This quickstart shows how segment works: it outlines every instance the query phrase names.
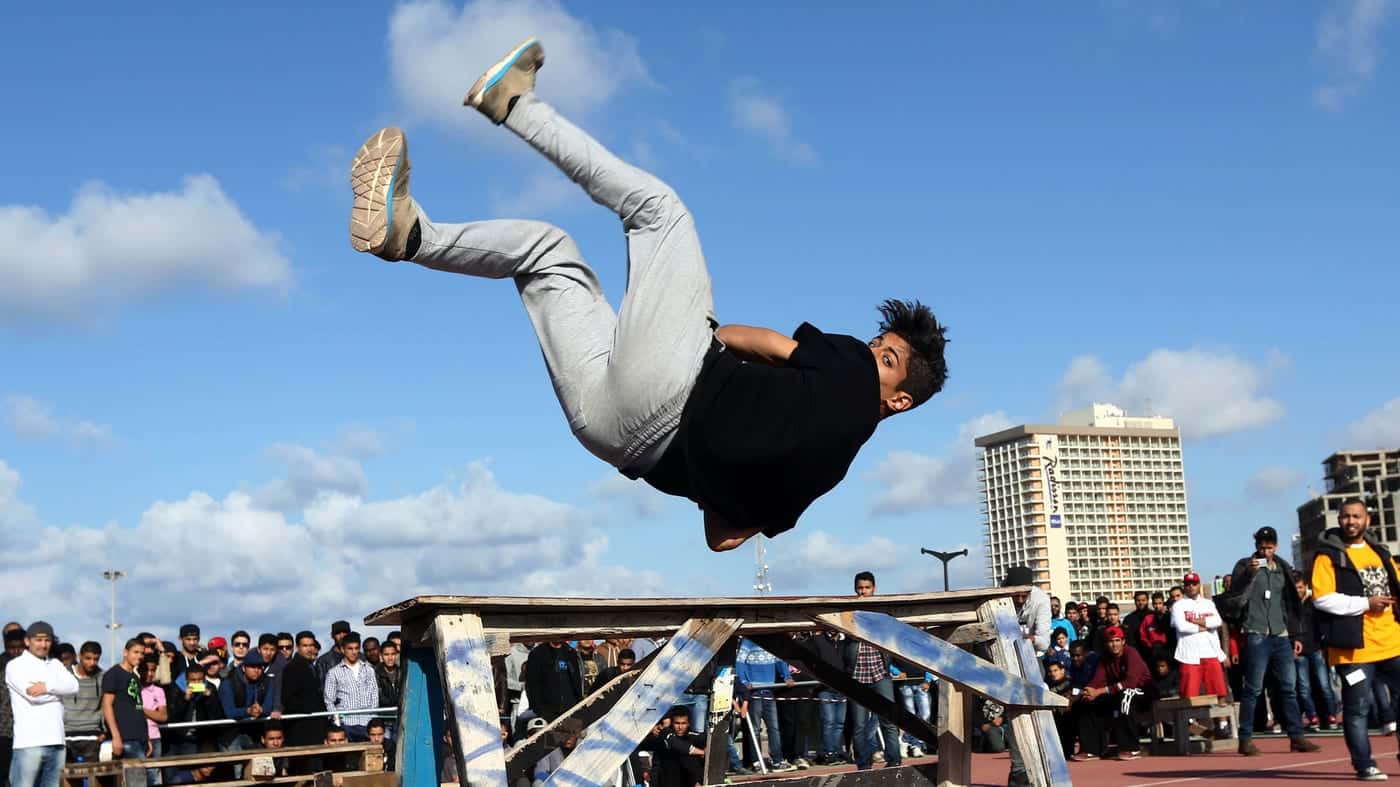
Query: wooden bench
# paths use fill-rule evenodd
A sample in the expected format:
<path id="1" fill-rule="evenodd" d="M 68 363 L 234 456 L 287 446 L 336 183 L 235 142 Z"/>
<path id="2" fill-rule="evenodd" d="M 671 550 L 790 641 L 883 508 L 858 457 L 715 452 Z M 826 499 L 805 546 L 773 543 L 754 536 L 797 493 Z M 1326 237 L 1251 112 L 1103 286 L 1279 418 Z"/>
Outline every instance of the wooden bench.
<path id="1" fill-rule="evenodd" d="M 463 782 L 478 787 L 502 787 L 550 747 L 545 736 L 569 719 L 588 724 L 576 748 L 546 782 L 546 787 L 569 787 L 606 783 L 701 671 L 713 661 L 717 675 L 732 675 L 740 632 L 778 657 L 803 663 L 817 679 L 921 739 L 939 739 L 938 765 L 911 765 L 868 772 L 784 778 L 785 787 L 961 786 L 971 783 L 971 731 L 979 696 L 1004 705 L 1030 778 L 1035 787 L 1068 787 L 1072 784 L 1051 711 L 1069 704 L 1046 687 L 1034 652 L 1022 635 L 1010 596 L 1026 587 L 878 596 L 620 599 L 421 596 L 366 616 L 367 626 L 396 626 L 402 631 L 405 674 L 399 707 L 397 768 L 401 787 L 436 784 L 444 763 L 440 743 L 450 731 L 450 755 Z M 613 681 L 510 750 L 502 748 L 491 659 L 514 643 L 614 637 L 666 637 L 666 642 L 645 664 Z M 789 634 L 833 629 L 940 677 L 939 724 L 931 725 L 816 658 L 805 643 Z M 706 733 L 704 785 L 723 784 L 727 762 L 728 708 L 726 681 L 716 678 Z M 969 649 L 982 649 L 991 659 L 981 658 Z"/>
<path id="2" fill-rule="evenodd" d="M 272 750 L 258 748 L 232 752 L 213 752 L 202 754 L 171 756 L 134 761 L 128 760 L 77 763 L 64 766 L 60 781 L 66 787 L 81 787 L 85 779 L 96 779 L 116 787 L 124 787 L 128 778 L 141 784 L 147 769 L 179 768 L 187 769 L 211 765 L 240 764 L 245 765 L 245 778 L 269 773 L 266 777 L 204 783 L 220 785 L 269 784 L 300 784 L 321 786 L 320 778 L 332 779 L 330 771 L 314 775 L 279 777 L 272 776 L 274 760 L 302 759 L 310 757 L 341 756 L 346 758 L 350 770 L 334 772 L 334 776 L 358 776 L 381 773 L 384 769 L 384 752 L 381 744 L 366 743 L 288 747 Z"/>
<path id="3" fill-rule="evenodd" d="M 1193 743 L 1189 730 L 1190 723 L 1193 719 L 1209 729 L 1214 729 L 1213 719 L 1228 718 L 1230 722 L 1230 739 L 1238 737 L 1238 705 L 1231 702 L 1223 702 L 1215 695 L 1202 695 L 1194 697 L 1157 701 L 1152 707 L 1151 740 L 1153 753 L 1173 753 L 1177 755 L 1187 755 L 1192 753 Z M 1165 727 L 1168 723 L 1172 725 L 1174 746 L 1169 750 L 1165 745 Z M 1214 736 L 1202 739 L 1201 747 L 1204 752 L 1214 751 Z"/>

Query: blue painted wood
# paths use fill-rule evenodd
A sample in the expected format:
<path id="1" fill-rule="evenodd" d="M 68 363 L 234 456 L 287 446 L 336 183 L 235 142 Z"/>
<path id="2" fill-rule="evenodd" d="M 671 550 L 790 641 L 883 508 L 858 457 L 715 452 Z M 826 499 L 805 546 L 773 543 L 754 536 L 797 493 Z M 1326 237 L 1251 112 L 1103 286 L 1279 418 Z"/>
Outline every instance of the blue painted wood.
<path id="1" fill-rule="evenodd" d="M 726 619 L 691 619 L 666 644 L 609 713 L 586 730 L 577 747 L 545 783 L 545 787 L 592 787 L 610 782 L 612 777 L 649 731 L 680 697 L 695 677 L 714 657 L 717 651 L 741 625 L 741 618 Z"/>
<path id="2" fill-rule="evenodd" d="M 402 655 L 405 671 L 398 715 L 398 735 L 396 763 L 400 787 L 416 787 L 439 784 L 442 763 L 439 744 L 444 734 L 444 703 L 434 649 L 422 647 L 409 647 L 406 642 Z"/>
<path id="3" fill-rule="evenodd" d="M 857 610 L 853 611 L 815 615 L 814 620 L 913 663 L 927 671 L 956 683 L 1008 707 L 1067 707 L 1067 701 L 1049 690 L 1042 681 L 1036 684 L 915 627 L 883 613 Z"/>
<path id="4" fill-rule="evenodd" d="M 1029 714 L 1025 720 L 1012 717 L 1012 728 L 1018 740 L 1035 739 L 1035 745 L 1023 746 L 1023 759 L 1026 763 L 1028 776 L 1036 787 L 1059 787 L 1072 784 L 1066 758 L 1057 733 L 1052 711 L 1039 710 Z M 1032 644 L 1024 637 L 1012 603 L 1008 600 L 1000 600 L 986 605 L 992 612 L 992 621 L 996 629 L 1000 643 L 1010 644 L 1016 661 L 1007 665 L 1009 669 L 1016 669 L 1028 680 L 1034 679 L 1043 683 L 1043 674 Z M 1026 754 L 1034 755 L 1043 769 L 1039 773 Z"/>

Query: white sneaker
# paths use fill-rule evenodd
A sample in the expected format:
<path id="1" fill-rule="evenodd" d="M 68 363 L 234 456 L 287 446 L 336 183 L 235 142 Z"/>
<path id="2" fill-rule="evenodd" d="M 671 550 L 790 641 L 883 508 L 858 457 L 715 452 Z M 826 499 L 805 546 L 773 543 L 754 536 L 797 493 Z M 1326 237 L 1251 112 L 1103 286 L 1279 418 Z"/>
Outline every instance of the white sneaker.
<path id="1" fill-rule="evenodd" d="M 907 756 L 912 758 L 921 757 L 923 756 L 923 750 L 918 745 L 910 745 L 907 749 Z"/>
<path id="2" fill-rule="evenodd" d="M 1396 733 L 1397 729 L 1397 722 L 1390 722 L 1383 725 L 1383 733 L 1387 735 Z"/>
<path id="3" fill-rule="evenodd" d="M 1374 781 L 1381 781 L 1388 780 L 1388 775 L 1375 766 L 1370 766 L 1364 770 L 1357 772 L 1357 780 Z"/>

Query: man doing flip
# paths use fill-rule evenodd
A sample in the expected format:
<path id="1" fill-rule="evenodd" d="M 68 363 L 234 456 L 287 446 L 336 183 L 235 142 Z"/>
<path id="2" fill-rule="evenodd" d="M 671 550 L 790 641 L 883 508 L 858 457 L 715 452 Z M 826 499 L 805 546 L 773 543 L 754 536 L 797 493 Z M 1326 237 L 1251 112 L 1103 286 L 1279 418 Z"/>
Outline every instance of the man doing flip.
<path id="1" fill-rule="evenodd" d="M 622 221 L 628 243 L 628 287 L 617 314 L 606 301 L 596 276 L 568 234 L 550 224 L 515 219 L 443 225 L 432 221 L 409 195 L 409 162 L 404 132 L 391 126 L 369 137 L 352 162 L 351 246 L 389 261 L 407 260 L 437 270 L 489 278 L 513 278 L 534 327 L 559 400 L 575 436 L 591 452 L 632 479 L 643 479 L 662 492 L 691 499 L 703 510 L 707 544 L 714 551 L 732 550 L 756 534 L 775 535 L 792 528 L 809 505 L 838 484 L 880 420 L 916 407 L 940 391 L 946 379 L 944 328 L 924 304 L 890 299 L 880 306 L 880 333 L 870 342 L 823 332 L 804 322 L 791 338 L 771 330 L 716 322 L 709 278 L 693 218 L 672 189 L 652 175 L 623 162 L 533 94 L 536 74 L 545 59 L 540 42 L 529 38 L 487 71 L 468 92 L 465 103 L 519 135 Z"/>

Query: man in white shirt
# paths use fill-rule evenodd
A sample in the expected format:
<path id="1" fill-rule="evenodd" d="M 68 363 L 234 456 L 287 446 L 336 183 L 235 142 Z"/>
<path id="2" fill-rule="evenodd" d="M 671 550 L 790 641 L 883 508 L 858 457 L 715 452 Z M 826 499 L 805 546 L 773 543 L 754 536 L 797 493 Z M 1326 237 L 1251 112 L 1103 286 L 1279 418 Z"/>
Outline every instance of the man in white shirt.
<path id="1" fill-rule="evenodd" d="M 75 695 L 79 689 L 78 680 L 57 660 L 48 658 L 54 636 L 52 627 L 47 622 L 35 621 L 26 632 L 26 652 L 9 663 L 5 672 L 5 680 L 14 714 L 14 751 L 9 774 L 10 787 L 58 787 L 61 773 L 66 761 L 63 696 Z"/>
<path id="2" fill-rule="evenodd" d="M 1184 597 L 1171 606 L 1172 621 L 1178 636 L 1175 658 L 1180 666 L 1180 695 L 1184 698 L 1199 696 L 1204 682 L 1205 693 L 1223 697 L 1227 690 L 1222 665 L 1225 657 L 1221 649 L 1218 633 L 1222 620 L 1213 602 L 1201 595 L 1201 583 L 1198 573 L 1190 572 L 1183 577 Z"/>

